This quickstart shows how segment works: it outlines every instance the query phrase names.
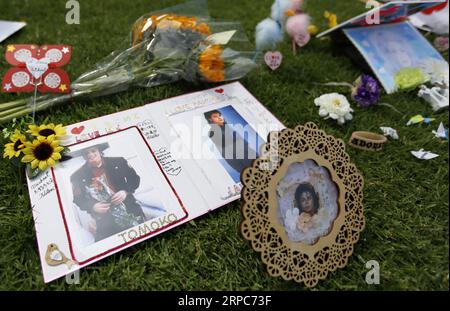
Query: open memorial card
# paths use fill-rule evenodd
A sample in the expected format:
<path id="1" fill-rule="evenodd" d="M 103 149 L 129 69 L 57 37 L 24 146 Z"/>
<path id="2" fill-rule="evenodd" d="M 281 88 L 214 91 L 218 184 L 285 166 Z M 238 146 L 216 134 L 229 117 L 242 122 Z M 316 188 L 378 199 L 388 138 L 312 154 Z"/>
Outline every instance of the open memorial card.
<path id="1" fill-rule="evenodd" d="M 284 129 L 283 125 L 239 83 L 235 82 L 217 88 L 185 95 L 67 126 L 69 134 L 65 141 L 70 159 L 59 163 L 28 182 L 44 279 L 48 282 L 72 272 L 130 246 L 163 232 L 240 198 L 241 188 L 240 173 L 256 159 L 269 132 Z"/>
<path id="2" fill-rule="evenodd" d="M 417 29 L 408 22 L 408 17 L 419 12 L 431 13 L 446 4 L 444 0 L 412 0 L 408 1 L 389 1 L 353 18 L 349 19 L 334 27 L 321 33 L 317 37 L 328 35 L 336 35 L 342 32 L 356 48 L 377 77 L 388 94 L 394 93 L 401 88 L 396 81 L 401 78 L 402 69 L 409 68 L 421 68 L 436 64 L 448 67 L 448 63 Z"/>

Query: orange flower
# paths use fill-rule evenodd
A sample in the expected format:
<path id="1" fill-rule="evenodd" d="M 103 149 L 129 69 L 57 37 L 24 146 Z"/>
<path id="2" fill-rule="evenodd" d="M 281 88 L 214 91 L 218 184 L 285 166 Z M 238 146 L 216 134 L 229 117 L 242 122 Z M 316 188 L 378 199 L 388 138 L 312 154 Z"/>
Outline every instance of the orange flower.
<path id="1" fill-rule="evenodd" d="M 225 66 L 224 62 L 222 58 L 222 48 L 218 45 L 211 45 L 202 52 L 199 57 L 199 69 L 202 74 L 207 81 L 214 82 L 220 82 L 225 79 L 225 75 L 224 70 Z"/>
<path id="2" fill-rule="evenodd" d="M 205 35 L 210 35 L 211 33 L 210 27 L 206 23 L 202 23 L 196 27 L 196 30 L 201 33 Z"/>
<path id="3" fill-rule="evenodd" d="M 295 15 L 295 11 L 292 9 L 288 9 L 290 10 L 285 11 L 285 16 L 290 17 Z"/>
<path id="4" fill-rule="evenodd" d="M 132 29 L 132 41 L 134 45 L 142 41 L 144 33 L 150 28 L 155 29 L 159 24 L 164 23 L 160 26 L 175 28 L 186 29 L 190 29 L 201 33 L 205 35 L 210 35 L 211 31 L 209 27 L 206 23 L 198 23 L 197 18 L 195 17 L 180 16 L 171 14 L 166 14 L 157 16 L 155 15 L 139 19 L 134 25 Z"/>

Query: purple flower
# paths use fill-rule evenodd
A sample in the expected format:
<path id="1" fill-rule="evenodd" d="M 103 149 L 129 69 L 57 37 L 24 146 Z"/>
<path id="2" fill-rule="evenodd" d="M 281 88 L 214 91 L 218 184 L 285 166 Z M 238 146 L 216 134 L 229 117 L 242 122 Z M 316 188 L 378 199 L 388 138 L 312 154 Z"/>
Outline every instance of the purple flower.
<path id="1" fill-rule="evenodd" d="M 377 81 L 369 75 L 362 75 L 354 82 L 354 86 L 352 90 L 352 99 L 361 107 L 365 108 L 370 106 L 375 105 L 380 101 L 381 91 Z"/>
<path id="2" fill-rule="evenodd" d="M 434 41 L 434 45 L 437 50 L 441 52 L 444 52 L 448 50 L 449 48 L 449 38 L 448 36 L 446 37 L 436 37 L 436 39 Z"/>

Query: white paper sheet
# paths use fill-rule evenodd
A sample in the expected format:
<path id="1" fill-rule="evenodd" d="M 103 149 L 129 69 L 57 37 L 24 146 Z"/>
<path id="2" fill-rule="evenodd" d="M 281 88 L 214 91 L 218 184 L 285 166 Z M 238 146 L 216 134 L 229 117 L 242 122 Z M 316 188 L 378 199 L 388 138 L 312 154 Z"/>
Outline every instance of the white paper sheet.
<path id="1" fill-rule="evenodd" d="M 19 30 L 26 26 L 26 22 L 16 22 L 0 20 L 0 43 Z"/>

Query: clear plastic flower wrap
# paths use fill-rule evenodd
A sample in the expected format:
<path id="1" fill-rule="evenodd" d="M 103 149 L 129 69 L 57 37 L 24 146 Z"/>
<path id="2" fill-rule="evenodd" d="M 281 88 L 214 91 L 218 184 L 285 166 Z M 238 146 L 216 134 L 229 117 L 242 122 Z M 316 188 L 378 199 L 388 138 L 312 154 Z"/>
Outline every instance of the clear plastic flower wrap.
<path id="1" fill-rule="evenodd" d="M 209 17 L 206 7 L 206 0 L 195 0 L 174 7 L 142 16 L 134 24 L 131 30 L 130 38 L 131 43 L 122 49 L 113 52 L 96 65 L 94 69 L 81 75 L 71 85 L 71 93 L 57 96 L 47 95 L 39 96 L 36 101 L 36 111 L 45 109 L 56 104 L 79 98 L 102 96 L 124 91 L 132 87 L 150 87 L 182 80 L 193 82 L 222 82 L 241 78 L 256 66 L 257 53 L 252 45 L 248 40 L 240 24 L 235 22 L 217 21 L 212 21 Z M 0 123 L 32 112 L 31 99 L 24 99 L 0 105 Z"/>

